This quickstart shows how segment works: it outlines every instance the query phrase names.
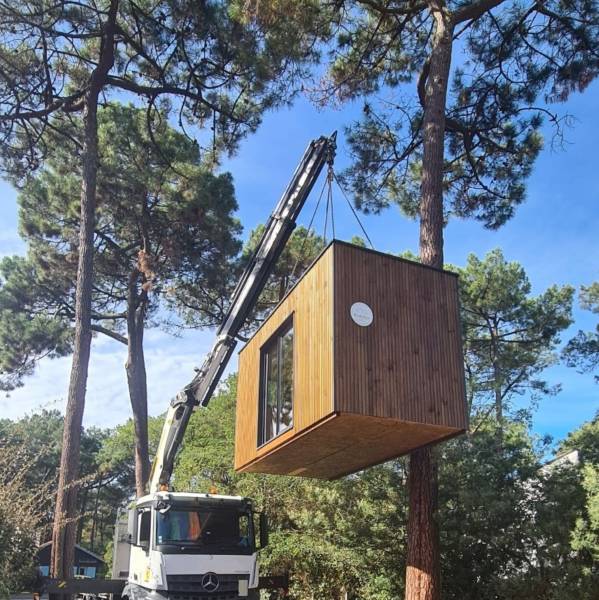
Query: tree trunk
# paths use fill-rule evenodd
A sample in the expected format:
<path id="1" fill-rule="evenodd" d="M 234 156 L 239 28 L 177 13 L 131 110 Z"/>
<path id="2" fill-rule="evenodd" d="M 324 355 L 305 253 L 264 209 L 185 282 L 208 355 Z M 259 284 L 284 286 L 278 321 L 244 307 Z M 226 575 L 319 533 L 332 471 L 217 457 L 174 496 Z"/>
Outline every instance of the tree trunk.
<path id="1" fill-rule="evenodd" d="M 423 122 L 423 167 L 421 187 L 420 218 L 420 257 L 423 264 L 439 268 L 443 268 L 443 175 L 446 97 L 450 69 L 453 31 L 450 14 L 441 2 L 434 2 L 429 5 L 435 24 L 425 91 L 425 100 Z M 408 539 L 405 600 L 438 600 L 440 595 L 439 537 L 436 516 L 438 488 L 436 460 L 430 447 L 414 451 L 411 455 L 408 480 L 409 494 Z"/>
<path id="2" fill-rule="evenodd" d="M 420 256 L 422 263 L 438 268 L 443 268 L 443 231 L 444 225 L 443 202 L 444 151 L 446 99 L 451 58 L 453 28 L 447 9 L 436 4 L 432 9 L 435 22 L 435 31 L 433 36 L 429 70 L 425 90 L 425 102 L 423 120 L 423 157 L 420 206 Z"/>
<path id="3" fill-rule="evenodd" d="M 89 493 L 89 486 L 86 486 L 84 490 L 82 495 L 81 504 L 79 512 L 79 518 L 77 528 L 76 543 L 81 543 L 85 518 L 87 507 L 87 501 Z"/>
<path id="4" fill-rule="evenodd" d="M 126 365 L 126 369 L 129 393 L 133 417 L 135 437 L 135 471 L 136 493 L 139 498 L 145 494 L 150 471 L 150 466 L 148 440 L 147 383 L 143 342 L 147 298 L 145 291 L 138 295 L 137 282 L 141 274 L 137 269 L 130 275 L 128 294 L 127 324 L 128 334 L 128 351 Z"/>
<path id="5" fill-rule="evenodd" d="M 440 598 L 439 537 L 436 517 L 438 486 L 436 461 L 431 448 L 427 447 L 413 451 L 410 456 L 408 483 L 409 493 L 409 508 L 407 552 L 406 587 L 406 600 L 436 600 Z"/>
<path id="6" fill-rule="evenodd" d="M 498 357 L 499 355 L 499 333 L 497 325 L 493 325 L 490 332 L 492 357 L 493 377 L 495 412 L 496 419 L 500 430 L 501 430 L 503 423 L 503 405 L 502 382 L 502 375 Z"/>
<path id="7" fill-rule="evenodd" d="M 94 507 L 92 519 L 92 526 L 90 534 L 90 550 L 94 551 L 95 538 L 97 529 L 98 510 L 100 493 L 101 491 L 102 481 L 100 480 L 96 493 L 94 504 Z"/>
<path id="8" fill-rule="evenodd" d="M 494 382 L 495 410 L 497 423 L 500 429 L 502 428 L 503 424 L 503 400 L 501 378 L 501 370 L 497 362 L 494 360 L 493 366 L 494 378 Z"/>
<path id="9" fill-rule="evenodd" d="M 73 576 L 74 551 L 76 535 L 76 517 L 81 435 L 92 334 L 91 325 L 91 309 L 93 274 L 93 240 L 95 213 L 98 158 L 97 118 L 98 98 L 106 77 L 114 62 L 114 36 L 118 0 L 112 0 L 104 30 L 98 65 L 91 74 L 89 86 L 83 105 L 83 138 L 81 198 L 78 267 L 75 296 L 75 329 L 72 363 L 64 424 L 59 478 L 52 541 L 51 573 L 54 577 L 69 578 Z"/>
<path id="10" fill-rule="evenodd" d="M 500 451 L 503 447 L 503 399 L 501 379 L 501 370 L 495 358 L 493 362 L 494 392 L 494 406 L 496 417 L 496 430 L 495 435 L 497 450 Z"/>
<path id="11" fill-rule="evenodd" d="M 100 545 L 103 549 L 104 545 L 104 531 L 105 527 L 104 514 L 101 510 L 99 516 L 98 530 L 100 535 Z"/>
<path id="12" fill-rule="evenodd" d="M 93 241 L 97 162 L 97 93 L 86 96 L 84 117 L 83 175 L 81 201 L 81 217 L 79 241 L 79 259 L 76 285 L 74 349 L 65 417 L 53 537 L 52 560 L 52 572 L 55 577 L 64 578 L 72 576 L 76 528 L 75 517 L 78 486 L 76 482 L 79 474 L 81 430 L 84 409 L 91 340 L 91 305 L 93 270 Z"/>

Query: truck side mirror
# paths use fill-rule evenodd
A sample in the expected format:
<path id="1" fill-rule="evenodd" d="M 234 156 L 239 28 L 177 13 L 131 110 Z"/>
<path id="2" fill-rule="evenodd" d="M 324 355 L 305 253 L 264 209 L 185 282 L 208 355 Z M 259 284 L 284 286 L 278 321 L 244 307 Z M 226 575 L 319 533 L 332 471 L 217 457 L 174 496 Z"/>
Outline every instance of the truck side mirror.
<path id="1" fill-rule="evenodd" d="M 127 528 L 127 540 L 129 544 L 136 544 L 137 540 L 137 528 L 138 520 L 137 509 L 133 508 L 128 509 Z"/>
<path id="2" fill-rule="evenodd" d="M 268 545 L 269 541 L 269 527 L 267 515 L 264 513 L 260 513 L 259 517 L 260 533 L 260 548 L 264 548 Z"/>

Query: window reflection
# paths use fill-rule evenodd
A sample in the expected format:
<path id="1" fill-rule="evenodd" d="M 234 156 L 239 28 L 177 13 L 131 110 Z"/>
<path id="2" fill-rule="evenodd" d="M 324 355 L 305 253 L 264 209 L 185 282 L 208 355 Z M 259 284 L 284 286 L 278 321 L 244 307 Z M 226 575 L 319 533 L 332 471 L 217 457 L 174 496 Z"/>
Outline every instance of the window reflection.
<path id="1" fill-rule="evenodd" d="M 259 446 L 293 425 L 293 344 L 294 334 L 292 320 L 279 330 L 263 348 L 261 355 L 261 368 L 259 424 Z"/>

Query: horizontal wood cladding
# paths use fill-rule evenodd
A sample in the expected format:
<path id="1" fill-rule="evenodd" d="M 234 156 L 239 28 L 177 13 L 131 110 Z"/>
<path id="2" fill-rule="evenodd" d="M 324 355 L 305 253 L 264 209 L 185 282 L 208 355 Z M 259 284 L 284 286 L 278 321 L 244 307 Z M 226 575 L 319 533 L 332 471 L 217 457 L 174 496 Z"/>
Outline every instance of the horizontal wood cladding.
<path id="1" fill-rule="evenodd" d="M 297 475 L 329 479 L 342 476 L 458 434 L 467 428 L 457 282 L 456 275 L 341 242 L 335 242 L 330 245 L 273 312 L 240 353 L 237 409 L 235 468 L 239 471 Z M 293 428 L 258 447 L 258 414 L 260 387 L 261 349 L 292 314 L 294 333 Z M 351 318 L 350 309 L 355 302 L 366 303 L 372 311 L 372 323 L 362 327 Z"/>
<path id="2" fill-rule="evenodd" d="M 335 245 L 334 260 L 334 320 L 335 324 L 334 361 L 335 409 L 340 412 L 363 414 L 462 429 L 467 428 L 467 424 L 457 280 L 455 275 L 390 256 L 340 243 Z M 352 321 L 349 308 L 356 302 L 364 302 L 372 308 L 373 323 L 363 328 Z"/>
<path id="3" fill-rule="evenodd" d="M 333 323 L 331 317 L 333 310 L 333 248 L 329 247 L 326 251 L 278 306 L 241 351 L 239 357 L 238 395 L 237 399 L 235 468 L 239 469 L 243 465 L 269 452 L 331 413 L 333 409 Z M 291 315 L 293 316 L 294 339 L 293 388 L 293 427 L 258 448 L 258 414 L 260 386 L 260 350 Z"/>

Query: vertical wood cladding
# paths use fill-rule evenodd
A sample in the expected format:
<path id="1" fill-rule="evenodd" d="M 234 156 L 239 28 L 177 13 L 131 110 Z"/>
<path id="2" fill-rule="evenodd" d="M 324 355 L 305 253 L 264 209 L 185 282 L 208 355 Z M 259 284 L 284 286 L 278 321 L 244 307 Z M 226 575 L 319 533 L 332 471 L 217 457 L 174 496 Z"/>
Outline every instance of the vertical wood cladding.
<path id="1" fill-rule="evenodd" d="M 241 351 L 239 365 L 235 466 L 236 470 L 334 478 L 458 434 L 467 428 L 457 284 L 456 275 L 340 242 L 334 242 L 329 246 Z M 289 316 L 293 314 L 294 340 L 294 423 L 291 429 L 258 448 L 258 418 L 260 371 L 260 350 Z M 365 302 L 373 311 L 373 322 L 365 327 L 356 324 L 349 314 L 354 302 Z"/>
<path id="2" fill-rule="evenodd" d="M 457 277 L 453 274 L 425 267 L 416 263 L 338 243 L 334 252 L 334 320 L 335 324 L 334 365 L 335 407 L 336 411 L 383 417 L 462 429 L 467 427 L 457 283 Z M 349 309 L 354 302 L 364 302 L 370 306 L 374 315 L 373 323 L 367 327 L 357 326 L 351 318 Z"/>
<path id="3" fill-rule="evenodd" d="M 250 461 L 260 457 L 292 438 L 299 432 L 309 427 L 333 411 L 333 323 L 331 317 L 333 310 L 333 249 L 331 246 L 311 268 L 278 306 L 242 350 L 239 357 L 238 396 L 237 400 L 235 469 L 239 468 Z M 291 315 L 293 319 L 294 336 L 293 397 L 293 427 L 258 448 L 258 412 L 260 387 L 260 350 Z"/>

